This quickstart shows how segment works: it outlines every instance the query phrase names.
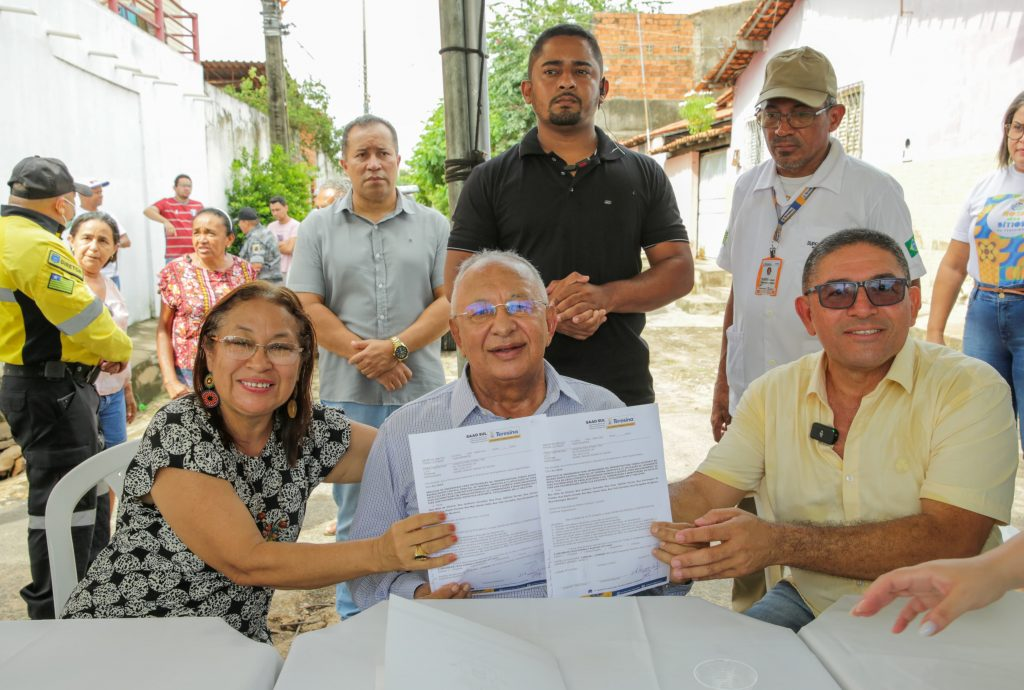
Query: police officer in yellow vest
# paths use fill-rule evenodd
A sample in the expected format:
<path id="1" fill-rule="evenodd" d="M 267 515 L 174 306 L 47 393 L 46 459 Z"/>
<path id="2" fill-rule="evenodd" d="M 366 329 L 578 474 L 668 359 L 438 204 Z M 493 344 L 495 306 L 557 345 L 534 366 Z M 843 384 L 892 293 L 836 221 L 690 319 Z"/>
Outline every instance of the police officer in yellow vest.
<path id="1" fill-rule="evenodd" d="M 4 364 L 0 406 L 27 461 L 29 527 L 28 538 L 32 582 L 20 591 L 32 620 L 55 617 L 45 535 L 45 506 L 51 490 L 64 474 L 100 449 L 97 421 L 98 396 L 92 383 L 101 370 L 115 372 L 126 366 L 132 350 L 131 340 L 115 324 L 107 309 L 84 284 L 82 271 L 60 239 L 64 226 L 75 214 L 74 192 L 90 197 L 90 188 L 76 184 L 65 165 L 57 159 L 34 156 L 17 163 L 8 182 L 11 192 L 7 205 L 0 206 L 0 359 Z M 96 492 L 90 490 L 74 510 L 72 534 L 80 578 L 90 560 L 90 545 L 95 518 Z"/>

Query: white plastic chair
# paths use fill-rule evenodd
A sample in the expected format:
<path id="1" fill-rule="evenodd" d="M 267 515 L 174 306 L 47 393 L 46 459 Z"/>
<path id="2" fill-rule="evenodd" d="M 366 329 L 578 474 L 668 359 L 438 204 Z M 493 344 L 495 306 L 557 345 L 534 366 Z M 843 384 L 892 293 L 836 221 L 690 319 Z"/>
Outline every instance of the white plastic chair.
<path id="1" fill-rule="evenodd" d="M 71 533 L 71 524 L 74 507 L 87 492 L 96 490 L 96 485 L 104 481 L 113 489 L 119 501 L 123 490 L 125 471 L 139 445 L 139 440 L 132 440 L 101 452 L 89 458 L 74 468 L 58 482 L 50 494 L 45 511 L 45 525 L 55 614 L 59 618 L 68 598 L 78 582 L 75 557 Z"/>

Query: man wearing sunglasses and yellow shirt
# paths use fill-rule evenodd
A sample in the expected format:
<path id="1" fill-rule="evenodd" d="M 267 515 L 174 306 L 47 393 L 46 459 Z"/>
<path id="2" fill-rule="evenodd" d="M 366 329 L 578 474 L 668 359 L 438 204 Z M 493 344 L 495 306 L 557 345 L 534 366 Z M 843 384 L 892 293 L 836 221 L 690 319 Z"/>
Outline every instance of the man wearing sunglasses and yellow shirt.
<path id="1" fill-rule="evenodd" d="M 802 272 L 802 294 L 795 299 L 795 310 L 807 333 L 825 349 L 774 369 L 752 383 L 742 398 L 727 433 L 693 475 L 670 487 L 674 524 L 657 523 L 652 530 L 662 542 L 655 555 L 671 566 L 672 581 L 742 576 L 769 566 L 788 566 L 791 573 L 744 613 L 748 616 L 798 630 L 845 594 L 863 593 L 872 580 L 889 570 L 934 559 L 973 556 L 1000 543 L 997 526 L 1009 521 L 1017 462 L 1016 431 L 1008 384 L 990 366 L 949 349 L 908 337 L 921 304 L 920 288 L 912 284 L 904 251 L 888 234 L 870 230 L 844 230 L 819 242 L 810 254 Z M 756 489 L 774 517 L 770 522 L 734 507 L 746 493 Z"/>

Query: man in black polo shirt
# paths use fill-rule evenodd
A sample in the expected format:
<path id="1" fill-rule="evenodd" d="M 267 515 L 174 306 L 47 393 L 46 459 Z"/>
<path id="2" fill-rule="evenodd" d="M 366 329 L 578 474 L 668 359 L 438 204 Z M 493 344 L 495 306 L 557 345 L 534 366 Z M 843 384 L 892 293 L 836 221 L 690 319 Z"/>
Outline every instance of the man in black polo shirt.
<path id="1" fill-rule="evenodd" d="M 547 29 L 537 39 L 530 53 L 528 77 L 520 89 L 537 116 L 537 127 L 528 132 L 521 143 L 475 169 L 467 181 L 454 214 L 444 275 L 449 292 L 460 263 L 473 253 L 490 248 L 516 250 L 535 264 L 548 284 L 548 296 L 559 316 L 556 334 L 545 357 L 560 373 L 606 387 L 630 405 L 654 401 L 648 347 L 641 337 L 646 313 L 687 294 L 693 285 L 693 264 L 687 236 L 667 176 L 654 160 L 620 147 L 594 124 L 596 112 L 608 92 L 600 49 L 594 36 L 578 25 L 563 24 Z M 651 268 L 642 272 L 640 248 L 646 253 Z"/>

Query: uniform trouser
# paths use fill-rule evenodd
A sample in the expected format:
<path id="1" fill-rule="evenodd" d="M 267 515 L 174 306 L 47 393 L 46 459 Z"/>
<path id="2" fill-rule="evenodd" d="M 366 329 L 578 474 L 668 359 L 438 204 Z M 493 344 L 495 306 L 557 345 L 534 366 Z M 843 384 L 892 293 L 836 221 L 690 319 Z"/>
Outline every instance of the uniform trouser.
<path id="1" fill-rule="evenodd" d="M 55 618 L 45 530 L 45 509 L 50 493 L 59 480 L 73 468 L 99 451 L 100 440 L 97 428 L 98 395 L 91 384 L 74 380 L 68 375 L 61 379 L 5 375 L 0 390 L 0 407 L 11 428 L 13 438 L 21 447 L 25 458 L 28 483 L 28 543 L 32 581 L 20 591 L 31 619 Z M 72 518 L 72 535 L 79 580 L 88 568 L 95 520 L 96 492 L 90 489 L 76 505 Z"/>

